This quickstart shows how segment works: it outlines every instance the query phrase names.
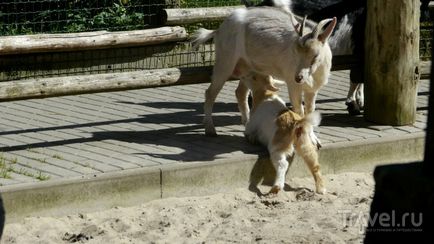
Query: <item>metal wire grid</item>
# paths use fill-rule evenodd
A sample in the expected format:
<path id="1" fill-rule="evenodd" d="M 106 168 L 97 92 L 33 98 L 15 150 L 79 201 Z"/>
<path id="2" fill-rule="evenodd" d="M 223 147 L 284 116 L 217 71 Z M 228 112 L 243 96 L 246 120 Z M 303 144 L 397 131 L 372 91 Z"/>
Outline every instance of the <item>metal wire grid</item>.
<path id="1" fill-rule="evenodd" d="M 423 60 L 428 60 L 432 59 L 431 55 L 433 46 L 433 42 L 432 38 L 434 30 L 434 26 L 431 22 L 430 24 L 422 25 L 421 24 L 420 31 L 420 58 Z"/>
<path id="2" fill-rule="evenodd" d="M 0 34 L 10 35 L 40 33 L 54 33 L 103 30 L 116 30 L 139 29 L 150 27 L 159 20 L 158 14 L 160 9 L 174 7 L 225 6 L 230 4 L 239 5 L 239 0 L 227 1 L 216 0 L 212 1 L 154 0 L 95 0 L 91 1 L 77 0 L 72 1 L 60 0 L 15 0 L 15 1 L 0 1 Z M 189 47 L 188 43 L 180 43 L 176 45 L 171 44 L 160 46 L 154 46 L 127 48 L 120 48 L 104 50 L 82 51 L 2 56 L 0 60 L 0 81 L 5 81 L 34 78 L 119 72 L 176 67 L 187 67 L 212 65 L 214 58 L 213 45 L 202 46 L 198 51 L 193 52 Z M 104 17 L 105 24 L 119 21 L 114 19 L 119 17 L 118 10 L 123 8 L 124 13 L 137 12 L 144 13 L 139 17 L 144 18 L 136 22 L 126 19 L 124 25 L 118 27 L 115 23 L 109 26 L 98 25 L 97 19 Z M 213 29 L 218 27 L 219 22 L 213 22 L 186 26 L 189 32 L 201 27 Z M 117 7 L 113 11 L 113 6 Z M 108 12 L 112 14 L 106 16 Z"/>
<path id="3" fill-rule="evenodd" d="M 141 29 L 146 28 L 158 22 L 157 12 L 166 6 L 165 1 L 151 0 L 6 0 L 0 2 L 0 35 L 13 35 L 43 33 L 60 33 L 105 30 L 124 30 Z"/>
<path id="4" fill-rule="evenodd" d="M 169 7 L 193 8 L 198 7 L 213 7 L 226 6 L 230 6 L 241 5 L 241 4 L 240 0 L 192 0 L 194 1 L 188 0 L 183 0 L 179 1 L 172 1 Z M 260 0 L 254 0 L 250 2 L 256 3 L 260 2 Z"/>
<path id="5" fill-rule="evenodd" d="M 208 66 L 213 64 L 214 58 L 214 45 L 203 45 L 196 51 L 192 51 L 187 43 L 154 46 L 123 48 L 55 53 L 47 53 L 23 55 L 17 55 L 5 56 L 0 59 L 0 81 L 5 81 L 34 78 L 64 76 L 95 74 L 135 71 L 141 70 L 180 67 L 187 67 Z"/>
<path id="6" fill-rule="evenodd" d="M 177 8 L 181 7 L 186 8 L 220 6 L 240 5 L 240 0 L 234 0 L 225 1 L 221 0 L 168 0 L 4 0 L 0 2 L 0 35 L 14 35 L 44 33 L 62 33 L 105 30 L 126 30 L 141 29 L 162 25 L 160 16 L 161 10 L 165 8 Z M 258 2 L 258 0 L 252 2 Z"/>

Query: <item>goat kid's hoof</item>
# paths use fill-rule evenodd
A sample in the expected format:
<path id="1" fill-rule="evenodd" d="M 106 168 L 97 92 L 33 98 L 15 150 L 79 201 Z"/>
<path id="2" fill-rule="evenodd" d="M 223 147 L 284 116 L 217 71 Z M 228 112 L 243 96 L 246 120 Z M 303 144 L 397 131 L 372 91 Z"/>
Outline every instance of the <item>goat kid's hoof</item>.
<path id="1" fill-rule="evenodd" d="M 280 191 L 281 189 L 281 187 L 277 186 L 273 186 L 270 190 L 266 195 L 269 196 L 277 195 Z"/>
<path id="2" fill-rule="evenodd" d="M 327 191 L 326 188 L 322 187 L 318 188 L 316 190 L 317 193 L 322 195 L 326 194 Z"/>
<path id="3" fill-rule="evenodd" d="M 317 150 L 320 150 L 322 147 L 321 141 L 320 143 L 319 140 L 316 144 Z"/>
<path id="4" fill-rule="evenodd" d="M 316 138 L 314 139 L 316 140 L 312 140 L 312 144 L 318 149 L 316 150 L 320 150 L 322 148 L 322 144 L 320 140 Z"/>

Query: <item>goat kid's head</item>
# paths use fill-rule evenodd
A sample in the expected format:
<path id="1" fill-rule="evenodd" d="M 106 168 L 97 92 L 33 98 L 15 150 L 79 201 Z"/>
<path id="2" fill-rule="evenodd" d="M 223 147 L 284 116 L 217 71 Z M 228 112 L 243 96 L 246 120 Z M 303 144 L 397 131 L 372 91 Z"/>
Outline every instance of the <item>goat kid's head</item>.
<path id="1" fill-rule="evenodd" d="M 314 28 L 312 32 L 308 33 L 305 26 L 306 20 L 306 16 L 301 24 L 294 25 L 296 31 L 299 35 L 299 39 L 297 44 L 298 58 L 298 67 L 296 67 L 295 78 L 296 83 L 302 83 L 304 82 L 311 83 L 311 76 L 316 70 L 320 65 L 323 60 L 323 50 L 327 44 L 328 39 L 333 31 L 335 27 L 337 22 L 336 17 L 329 19 L 323 20 L 317 24 Z"/>

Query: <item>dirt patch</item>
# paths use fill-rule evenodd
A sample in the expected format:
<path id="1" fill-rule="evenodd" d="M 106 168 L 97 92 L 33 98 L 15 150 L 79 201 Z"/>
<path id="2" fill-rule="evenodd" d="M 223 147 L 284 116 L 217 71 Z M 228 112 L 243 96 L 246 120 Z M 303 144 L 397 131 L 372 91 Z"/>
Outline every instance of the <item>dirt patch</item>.
<path id="1" fill-rule="evenodd" d="M 367 216 L 372 199 L 374 184 L 371 173 L 344 173 L 325 176 L 328 193 L 324 195 L 313 193 L 314 183 L 312 178 L 297 178 L 289 180 L 285 190 L 274 196 L 266 196 L 260 193 L 266 193 L 271 187 L 260 186 L 256 192 L 245 189 L 234 189 L 232 192 L 200 197 L 170 198 L 152 201 L 135 207 L 123 208 L 119 207 L 104 211 L 56 218 L 46 217 L 38 217 L 26 218 L 22 223 L 8 224 L 5 229 L 3 243 L 144 243 L 224 243 L 228 242 L 243 243 L 257 242 L 262 243 L 360 243 L 363 239 L 363 216 Z"/>

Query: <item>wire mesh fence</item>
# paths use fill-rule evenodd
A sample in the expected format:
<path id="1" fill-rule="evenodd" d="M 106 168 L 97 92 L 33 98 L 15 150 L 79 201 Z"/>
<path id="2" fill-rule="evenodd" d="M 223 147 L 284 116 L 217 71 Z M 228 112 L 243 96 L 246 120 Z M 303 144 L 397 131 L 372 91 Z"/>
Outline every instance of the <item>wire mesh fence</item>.
<path id="1" fill-rule="evenodd" d="M 430 60 L 432 59 L 431 55 L 431 51 L 433 47 L 433 41 L 432 39 L 434 30 L 434 26 L 433 22 L 423 22 L 425 23 L 421 23 L 420 30 L 420 56 L 421 60 Z"/>
<path id="2" fill-rule="evenodd" d="M 104 30 L 123 30 L 142 29 L 150 26 L 156 24 L 158 11 L 166 6 L 165 1 L 121 0 L 6 0 L 0 2 L 0 35 L 7 35 L 31 34 L 40 33 L 59 33 Z"/>
<path id="3" fill-rule="evenodd" d="M 189 8 L 240 5 L 240 0 L 97 0 L 1 0 L 0 5 L 0 36 L 48 33 L 64 33 L 105 30 L 113 31 L 136 30 L 161 26 L 161 11 L 166 8 Z M 188 67 L 212 65 L 214 60 L 213 45 L 203 45 L 199 51 L 192 51 L 187 43 L 153 46 L 122 48 L 115 48 L 104 50 L 96 50 L 50 53 L 40 53 L 2 56 L 0 60 L 0 81 L 5 81 L 32 78 L 117 72 L 176 67 Z M 429 32 L 432 32 L 433 28 L 432 24 L 421 27 L 421 58 L 430 60 L 430 52 L 432 45 Z M 185 26 L 189 33 L 200 27 L 215 29 L 220 22 L 205 22 Z M 256 0 L 252 3 L 261 2 Z"/>
<path id="4" fill-rule="evenodd" d="M 235 0 L 224 1 L 222 0 L 195 0 L 191 1 L 183 0 L 4 0 L 0 2 L 0 35 L 12 35 L 46 33 L 63 33 L 89 31 L 104 30 L 133 30 L 146 28 L 161 25 L 161 20 L 159 15 L 164 8 L 186 8 L 239 5 L 241 1 Z"/>
<path id="5" fill-rule="evenodd" d="M 43 53 L 5 56 L 0 59 L 0 81 L 16 80 L 23 79 L 48 77 L 78 75 L 99 74 L 105 73 L 120 72 L 179 67 L 187 67 L 208 66 L 213 64 L 214 58 L 214 54 L 213 45 L 203 45 L 196 51 L 191 51 L 189 45 L 185 43 L 178 44 L 168 44 L 155 46 L 135 47 L 108 49 L 69 52 L 47 53 Z"/>
<path id="6" fill-rule="evenodd" d="M 164 8 L 185 8 L 206 7 L 240 5 L 240 1 L 236 0 L 227 1 L 219 0 L 118 0 L 10 0 L 0 2 L 0 35 L 5 36 L 31 34 L 64 33 L 105 30 L 112 31 L 135 30 L 158 27 L 162 25 L 160 14 Z M 0 60 L 0 81 L 5 81 L 32 78 L 117 72 L 176 67 L 187 67 L 212 65 L 214 58 L 212 45 L 203 46 L 197 51 L 193 52 L 187 43 L 179 43 L 166 45 L 82 51 L 51 53 L 40 53 L 2 56 Z M 190 32 L 200 27 L 216 28 L 220 22 L 209 22 L 185 26 Z"/>

